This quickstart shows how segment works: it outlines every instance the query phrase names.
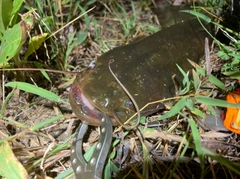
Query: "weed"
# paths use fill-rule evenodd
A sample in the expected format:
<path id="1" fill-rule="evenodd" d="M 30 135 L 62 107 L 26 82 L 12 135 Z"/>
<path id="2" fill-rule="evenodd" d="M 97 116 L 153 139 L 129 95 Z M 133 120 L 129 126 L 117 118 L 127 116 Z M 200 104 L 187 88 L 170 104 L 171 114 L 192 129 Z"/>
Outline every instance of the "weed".
<path id="1" fill-rule="evenodd" d="M 143 1 L 127 3 L 123 1 L 98 1 L 94 0 L 86 1 L 35 1 L 29 4 L 20 0 L 13 1 L 3 1 L 7 4 L 0 3 L 0 38 L 1 42 L 0 51 L 0 68 L 20 67 L 32 62 L 37 68 L 47 67 L 63 70 L 76 70 L 76 66 L 83 66 L 104 52 L 121 44 L 129 43 L 130 39 L 141 33 L 151 34 L 160 29 L 143 10 L 148 7 L 151 1 Z M 140 165 L 132 166 L 128 173 L 124 173 L 113 161 L 117 154 L 117 146 L 121 141 L 117 138 L 112 144 L 112 149 L 106 164 L 104 175 L 109 178 L 113 172 L 117 178 L 127 177 L 131 172 L 141 178 L 146 178 L 151 175 L 155 175 L 156 170 L 164 176 L 171 178 L 175 175 L 175 172 L 181 170 L 181 163 L 186 157 L 190 160 L 197 160 L 200 164 L 202 179 L 208 169 L 205 161 L 216 160 L 208 165 L 214 165 L 216 161 L 239 175 L 239 164 L 231 161 L 214 152 L 208 150 L 201 142 L 201 134 L 196 122 L 207 113 L 214 113 L 214 106 L 227 107 L 240 107 L 236 104 L 232 104 L 220 99 L 214 99 L 219 92 L 225 93 L 229 90 L 224 83 L 212 75 L 207 75 L 205 70 L 196 64 L 191 64 L 196 68 L 192 72 L 192 78 L 178 66 L 184 78 L 181 88 L 179 88 L 177 97 L 171 99 L 169 112 L 158 118 L 161 124 L 168 118 L 167 122 L 160 132 L 154 128 L 146 127 L 148 121 L 146 117 L 141 117 L 141 123 L 145 125 L 138 128 L 141 133 L 141 139 L 140 143 L 133 132 L 125 132 L 124 137 L 129 139 L 131 146 L 128 152 L 137 159 L 133 162 L 143 161 Z M 65 109 L 70 107 L 60 90 L 53 92 L 43 88 L 23 82 L 9 82 L 5 86 L 13 89 L 7 96 L 1 107 L 1 123 L 5 125 L 1 131 L 4 135 L 0 141 L 0 156 L 1 166 L 5 167 L 0 173 L 7 178 L 23 177 L 28 174 L 34 178 L 39 174 L 50 174 L 59 179 L 73 177 L 73 171 L 67 162 L 73 135 L 69 135 L 58 143 L 60 132 L 53 127 L 63 125 L 69 121 L 67 116 L 63 115 L 61 105 L 65 104 Z M 220 49 L 218 55 L 226 62 L 222 70 L 224 74 L 239 80 L 239 34 L 222 26 L 214 21 L 230 40 L 230 46 L 217 42 Z M 17 104 L 12 102 L 18 90 L 34 94 L 41 97 L 30 103 L 23 98 L 16 100 L 22 102 Z M 40 113 L 42 104 L 42 98 L 49 100 L 56 113 L 52 116 L 44 117 L 47 112 Z M 81 20 L 73 23 L 63 30 L 58 31 L 73 19 L 85 12 L 93 5 L 97 5 L 95 10 L 89 14 L 85 14 Z M 220 7 L 226 5 L 226 1 L 221 0 L 217 1 L 206 1 L 206 5 Z M 75 49 L 80 50 L 77 62 L 82 60 L 84 65 L 71 61 Z M 158 166 L 163 160 L 173 157 L 169 165 Z M 96 143 L 85 154 L 85 158 L 89 159 Z M 179 121 L 188 121 L 187 126 L 180 126 Z M 27 116 L 29 122 L 21 121 L 22 116 Z M 194 12 L 200 18 L 210 21 L 209 19 Z M 170 118 L 174 118 L 175 123 L 172 127 Z M 33 108 L 38 108 L 33 113 L 28 112 Z M 35 121 L 43 115 L 43 121 Z M 15 156 L 25 163 L 21 165 Z M 54 81 L 45 74 L 48 81 Z M 176 142 L 179 146 L 175 154 Z M 189 148 L 193 149 L 189 158 Z M 20 18 L 17 13 L 25 14 Z M 69 80 L 60 77 L 60 81 Z M 157 102 L 164 102 L 170 99 L 165 99 Z M 34 143 L 37 147 L 33 147 L 29 143 Z M 162 154 L 159 160 L 160 153 L 156 154 L 156 150 Z M 11 112 L 12 107 L 17 112 Z M 36 115 L 32 120 L 31 115 Z M 124 149 L 129 149 L 126 144 Z M 169 156 L 164 156 L 165 151 Z M 12 80 L 18 76 L 16 76 L 8 80 Z M 15 105 L 20 107 L 15 109 Z M 27 143 L 23 140 L 27 138 Z M 148 143 L 152 143 L 151 148 Z M 19 154 L 15 150 L 20 150 Z M 142 158 L 135 157 L 140 155 Z M 8 166 L 6 163 L 8 157 Z"/>

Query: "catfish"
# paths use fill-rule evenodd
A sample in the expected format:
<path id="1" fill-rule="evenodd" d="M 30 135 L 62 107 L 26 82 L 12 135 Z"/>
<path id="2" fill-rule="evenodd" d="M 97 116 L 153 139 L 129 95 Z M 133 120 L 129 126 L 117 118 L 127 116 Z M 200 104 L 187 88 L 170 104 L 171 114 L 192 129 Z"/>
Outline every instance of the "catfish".
<path id="1" fill-rule="evenodd" d="M 109 61 L 114 61 L 111 65 L 111 69 L 118 79 L 133 97 L 140 109 L 148 103 L 170 97 L 175 96 L 175 87 L 172 78 L 175 74 L 177 82 L 182 80 L 182 75 L 178 69 L 177 64 L 185 71 L 189 71 L 192 67 L 188 61 L 188 59 L 197 63 L 204 54 L 204 48 L 205 46 L 204 39 L 210 35 L 204 29 L 197 18 L 191 15 L 183 16 L 183 18 L 167 27 L 139 41 L 112 49 L 100 56 L 96 61 L 94 67 L 90 67 L 78 74 L 70 89 L 69 98 L 71 106 L 76 115 L 85 123 L 96 126 L 101 125 L 101 113 L 104 113 L 110 117 L 114 126 L 122 124 L 133 115 L 137 112 L 132 101 L 111 73 L 109 69 Z M 156 112 L 165 107 L 162 103 L 147 106 L 141 111 L 141 115 L 148 115 Z M 206 28 L 211 32 L 212 28 L 210 24 L 202 22 Z M 180 8 L 173 7 L 174 15 L 179 13 Z"/>

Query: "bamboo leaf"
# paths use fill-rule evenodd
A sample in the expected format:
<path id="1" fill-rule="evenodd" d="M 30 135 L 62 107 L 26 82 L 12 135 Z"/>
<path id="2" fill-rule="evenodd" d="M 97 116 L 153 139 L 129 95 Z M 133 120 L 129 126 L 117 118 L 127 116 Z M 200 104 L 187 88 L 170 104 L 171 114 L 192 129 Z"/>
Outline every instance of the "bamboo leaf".
<path id="1" fill-rule="evenodd" d="M 173 116 L 177 114 L 185 107 L 186 103 L 186 98 L 184 97 L 180 99 L 172 108 L 169 112 L 162 116 L 158 118 L 158 120 L 162 120 Z"/>
<path id="2" fill-rule="evenodd" d="M 225 90 L 225 86 L 224 83 L 222 83 L 219 79 L 212 75 L 210 75 L 208 79 L 209 81 L 217 87 L 223 90 Z"/>

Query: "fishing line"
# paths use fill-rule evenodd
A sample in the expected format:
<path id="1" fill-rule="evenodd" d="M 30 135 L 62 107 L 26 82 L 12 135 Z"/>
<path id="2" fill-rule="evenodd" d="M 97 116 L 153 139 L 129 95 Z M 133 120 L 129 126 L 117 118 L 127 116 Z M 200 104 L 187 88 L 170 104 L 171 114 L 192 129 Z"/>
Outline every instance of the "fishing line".
<path id="1" fill-rule="evenodd" d="M 118 83 L 123 89 L 129 97 L 133 104 L 135 108 L 135 109 L 137 112 L 138 118 L 137 116 L 137 121 L 133 126 L 129 127 L 122 123 L 116 114 L 115 110 L 113 114 L 113 115 L 116 119 L 119 124 L 127 130 L 131 130 L 136 128 L 139 125 L 140 121 L 140 111 L 138 106 L 132 95 L 130 93 L 126 88 L 120 81 L 117 77 L 112 70 L 110 65 L 114 62 L 114 59 L 110 59 L 108 65 L 109 70 L 115 79 Z"/>

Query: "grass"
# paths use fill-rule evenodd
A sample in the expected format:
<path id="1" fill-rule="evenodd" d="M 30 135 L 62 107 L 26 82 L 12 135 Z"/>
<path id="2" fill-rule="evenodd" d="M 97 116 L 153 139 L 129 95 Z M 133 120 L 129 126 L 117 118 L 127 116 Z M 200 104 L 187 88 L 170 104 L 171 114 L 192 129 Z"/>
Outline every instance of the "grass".
<path id="1" fill-rule="evenodd" d="M 51 2 L 47 1 L 34 1 L 31 5 L 21 1 L 8 2 L 7 6 L 1 2 L 0 9 L 8 8 L 8 16 L 2 11 L 0 23 L 0 33 L 1 47 L 0 68 L 35 67 L 62 70 L 81 71 L 94 59 L 111 48 L 128 43 L 140 34 L 152 34 L 160 29 L 149 7 L 152 1 L 132 1 L 128 3 L 121 1 L 99 1 L 93 0 L 80 3 L 71 1 L 62 2 L 58 1 Z M 179 91 L 179 95 L 168 103 L 169 111 L 157 118 L 163 126 L 159 130 L 149 127 L 145 127 L 147 119 L 143 118 L 137 132 L 125 132 L 121 140 L 117 139 L 113 142 L 111 152 L 106 163 L 105 178 L 109 178 L 114 173 L 115 178 L 125 178 L 133 176 L 140 178 L 160 177 L 165 178 L 172 178 L 177 175 L 181 178 L 189 177 L 196 174 L 195 170 L 202 169 L 197 177 L 203 178 L 211 174 L 212 178 L 222 171 L 231 178 L 239 174 L 240 165 L 235 161 L 239 161 L 237 151 L 232 156 L 227 152 L 219 153 L 209 150 L 206 145 L 201 143 L 201 135 L 204 131 L 194 122 L 204 116 L 205 111 L 214 112 L 214 106 L 227 107 L 239 107 L 239 105 L 230 104 L 223 100 L 213 99 L 218 93 L 224 94 L 233 88 L 233 84 L 221 81 L 212 75 L 208 76 L 203 68 L 193 63 L 194 68 L 192 79 L 179 67 L 184 77 L 183 86 Z M 7 178 L 44 178 L 48 177 L 57 178 L 72 178 L 73 174 L 69 158 L 71 145 L 75 127 L 79 125 L 69 111 L 70 106 L 67 99 L 69 81 L 72 77 L 67 74 L 61 75 L 31 73 L 10 71 L 5 73 L 2 89 L 6 89 L 5 93 L 0 94 L 4 100 L 1 107 L 0 159 L 1 163 L 0 176 Z M 235 33 L 230 34 L 232 30 L 219 26 L 228 33 L 230 40 L 229 46 L 217 42 L 219 49 L 218 54 L 224 61 L 223 73 L 235 79 L 239 79 L 239 35 Z M 78 20 L 73 22 L 60 31 L 59 29 L 95 5 L 95 9 L 88 13 Z M 86 158 L 90 157 L 94 138 L 90 138 L 85 147 L 91 149 L 85 153 Z M 230 140 L 239 147 L 237 134 L 232 134 L 236 140 L 225 137 L 224 141 Z M 117 158 L 121 149 L 125 149 L 122 154 L 129 158 L 121 158 L 121 164 Z M 21 20 L 17 13 L 25 14 Z M 189 159 L 189 165 L 185 165 L 183 161 Z M 196 161 L 193 168 L 190 161 Z M 68 124 L 74 121 L 73 128 Z M 9 160 L 8 166 L 5 158 Z M 219 149 L 224 150 L 219 144 Z M 218 3 L 222 5 L 223 1 Z"/>

